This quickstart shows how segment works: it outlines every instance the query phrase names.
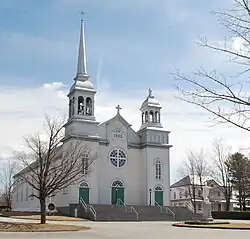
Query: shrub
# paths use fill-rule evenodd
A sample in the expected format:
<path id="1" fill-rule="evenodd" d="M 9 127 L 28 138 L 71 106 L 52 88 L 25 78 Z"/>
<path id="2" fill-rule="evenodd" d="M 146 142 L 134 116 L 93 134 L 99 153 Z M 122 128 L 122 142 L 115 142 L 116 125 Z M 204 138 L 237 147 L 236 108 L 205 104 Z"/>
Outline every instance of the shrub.
<path id="1" fill-rule="evenodd" d="M 227 219 L 244 220 L 250 220 L 250 212 L 248 211 L 241 212 L 237 211 L 232 211 L 226 212 L 228 211 L 213 211 L 212 214 L 213 219 Z"/>

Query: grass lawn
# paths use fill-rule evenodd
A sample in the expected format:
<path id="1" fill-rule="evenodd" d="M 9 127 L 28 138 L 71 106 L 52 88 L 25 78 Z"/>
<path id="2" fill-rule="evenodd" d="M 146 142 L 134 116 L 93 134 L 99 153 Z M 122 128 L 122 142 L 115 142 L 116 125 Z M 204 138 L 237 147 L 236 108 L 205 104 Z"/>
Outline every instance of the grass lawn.
<path id="1" fill-rule="evenodd" d="M 91 229 L 88 227 L 82 226 L 66 225 L 48 224 L 28 223 L 14 223 L 4 222 L 0 222 L 0 232 L 46 232 L 65 231 L 75 231 Z"/>
<path id="2" fill-rule="evenodd" d="M 84 219 L 72 217 L 62 216 L 46 216 L 46 220 L 51 221 L 80 221 L 84 220 Z M 40 220 L 40 215 L 17 215 L 15 216 L 10 216 L 10 218 L 24 219 L 35 220 Z"/>
<path id="3" fill-rule="evenodd" d="M 198 228 L 202 228 L 219 229 L 243 229 L 250 230 L 250 224 L 238 223 L 220 224 L 210 224 L 202 225 L 192 224 L 178 223 L 174 223 L 173 226 L 178 227 Z"/>
<path id="4" fill-rule="evenodd" d="M 36 220 L 40 220 L 40 213 L 36 212 L 24 212 L 6 211 L 2 211 L 0 214 L 0 216 L 13 218 L 22 219 Z M 48 216 L 47 214 L 46 219 L 49 221 L 82 221 L 86 219 L 72 217 L 56 215 L 54 215 Z"/>

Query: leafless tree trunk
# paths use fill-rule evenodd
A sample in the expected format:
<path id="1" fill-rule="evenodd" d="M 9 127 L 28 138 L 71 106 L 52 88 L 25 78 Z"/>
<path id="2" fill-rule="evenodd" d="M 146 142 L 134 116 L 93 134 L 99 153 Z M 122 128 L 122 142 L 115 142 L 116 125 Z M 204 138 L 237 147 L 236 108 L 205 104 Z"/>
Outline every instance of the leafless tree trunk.
<path id="1" fill-rule="evenodd" d="M 34 136 L 28 137 L 25 138 L 25 142 L 30 151 L 27 153 L 18 153 L 17 156 L 18 160 L 23 164 L 24 169 L 16 175 L 16 178 L 23 181 L 34 189 L 34 194 L 29 195 L 38 199 L 40 203 L 41 217 L 41 222 L 42 224 L 46 223 L 46 198 L 47 198 L 55 194 L 60 190 L 84 180 L 91 170 L 91 166 L 95 160 L 96 155 L 92 153 L 89 147 L 81 139 L 77 138 L 66 141 L 62 144 L 62 140 L 64 136 L 63 127 L 64 121 L 54 120 L 46 116 L 45 129 L 47 136 L 45 140 L 43 135 L 39 133 Z"/>
<path id="2" fill-rule="evenodd" d="M 14 191 L 14 176 L 17 172 L 18 168 L 17 162 L 13 159 L 7 159 L 7 160 L 6 164 L 3 164 L 3 167 L 0 173 L 0 180 L 3 187 L 2 191 L 1 196 L 8 209 L 11 209 L 12 202 L 12 198 Z"/>
<path id="3" fill-rule="evenodd" d="M 229 149 L 226 148 L 221 139 L 215 139 L 213 143 L 213 148 L 211 157 L 215 166 L 213 172 L 213 177 L 221 184 L 223 193 L 226 201 L 226 211 L 230 211 L 230 203 L 232 195 L 232 188 L 230 175 L 229 168 L 227 162 L 229 155 Z"/>
<path id="4" fill-rule="evenodd" d="M 188 188 L 189 196 L 191 200 L 192 206 L 193 204 L 194 213 L 196 213 L 196 209 L 197 199 L 200 198 L 203 200 L 203 196 L 204 176 L 208 176 L 210 167 L 209 166 L 207 161 L 206 156 L 203 150 L 202 150 L 198 153 L 197 153 L 190 151 L 187 157 L 187 158 L 182 165 L 183 165 L 180 170 L 182 176 L 189 176 L 190 182 L 190 184 Z M 196 194 L 198 189 L 200 191 L 200 195 Z"/>
<path id="5" fill-rule="evenodd" d="M 189 85 L 186 88 L 182 87 L 181 83 L 177 86 L 177 90 L 179 93 L 178 98 L 184 101 L 198 106 L 205 110 L 214 116 L 213 121 L 217 123 L 228 123 L 244 130 L 250 131 L 250 124 L 249 120 L 250 116 L 249 112 L 250 100 L 249 94 L 245 89 L 249 89 L 249 78 L 248 74 L 250 70 L 250 4 L 248 0 L 232 0 L 233 4 L 232 10 L 223 11 L 213 13 L 218 17 L 220 25 L 221 24 L 228 30 L 229 36 L 225 38 L 225 44 L 211 45 L 205 36 L 198 44 L 202 47 L 210 49 L 219 53 L 226 54 L 229 58 L 229 64 L 236 64 L 240 72 L 235 72 L 234 76 L 227 77 L 223 74 L 216 71 L 209 72 L 202 68 L 197 70 L 194 74 L 188 75 L 182 73 L 178 70 L 174 73 L 175 79 Z M 233 48 L 233 42 L 237 40 L 241 41 L 240 49 Z"/>

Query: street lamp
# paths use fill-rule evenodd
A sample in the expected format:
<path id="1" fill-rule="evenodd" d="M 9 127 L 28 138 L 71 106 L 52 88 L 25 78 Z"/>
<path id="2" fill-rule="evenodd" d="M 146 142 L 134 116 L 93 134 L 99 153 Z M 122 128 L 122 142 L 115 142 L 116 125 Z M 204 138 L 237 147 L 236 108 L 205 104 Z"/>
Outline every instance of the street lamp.
<path id="1" fill-rule="evenodd" d="M 150 197 L 149 205 L 151 206 L 151 197 L 152 189 L 150 187 L 149 191 Z"/>
<path id="2" fill-rule="evenodd" d="M 116 193 L 116 205 L 118 205 L 118 188 L 115 189 Z"/>

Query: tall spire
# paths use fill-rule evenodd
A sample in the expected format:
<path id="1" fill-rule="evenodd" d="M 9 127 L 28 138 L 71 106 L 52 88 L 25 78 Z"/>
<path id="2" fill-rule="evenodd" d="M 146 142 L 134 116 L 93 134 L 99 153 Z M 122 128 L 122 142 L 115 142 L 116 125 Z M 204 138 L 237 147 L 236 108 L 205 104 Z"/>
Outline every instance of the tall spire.
<path id="1" fill-rule="evenodd" d="M 87 75 L 86 57 L 85 45 L 84 30 L 84 22 L 83 18 L 84 12 L 81 12 L 82 15 L 81 22 L 80 38 L 79 45 L 78 60 L 77 71 L 77 75 Z"/>

